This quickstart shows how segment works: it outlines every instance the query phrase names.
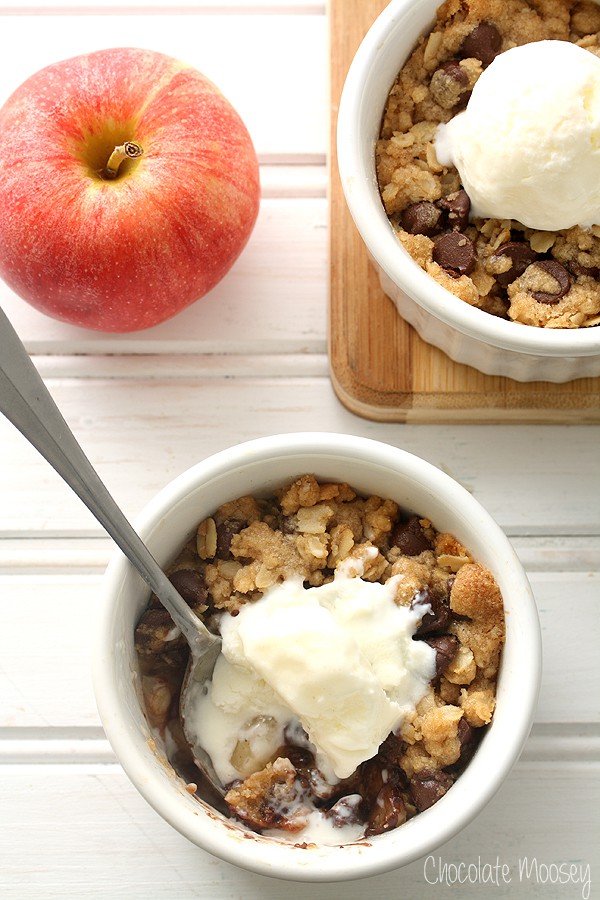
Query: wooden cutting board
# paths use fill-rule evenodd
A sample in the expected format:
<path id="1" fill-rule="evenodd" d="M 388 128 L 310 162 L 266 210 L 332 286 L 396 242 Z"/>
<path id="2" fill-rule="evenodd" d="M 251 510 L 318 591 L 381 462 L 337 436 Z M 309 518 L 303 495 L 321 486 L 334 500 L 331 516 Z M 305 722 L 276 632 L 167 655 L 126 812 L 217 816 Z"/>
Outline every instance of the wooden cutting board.
<path id="1" fill-rule="evenodd" d="M 339 100 L 348 68 L 363 36 L 386 4 L 386 0 L 329 0 L 330 32 L 331 141 L 329 185 L 330 211 L 330 270 L 329 353 L 332 381 L 338 398 L 353 412 L 370 419 L 393 422 L 489 422 L 600 423 L 600 378 L 586 378 L 560 385 L 544 382 L 520 383 L 504 377 L 486 376 L 470 367 L 455 363 L 442 352 L 421 340 L 412 327 L 402 320 L 393 304 L 382 291 L 364 246 L 347 210 L 337 169 L 335 133 Z"/>

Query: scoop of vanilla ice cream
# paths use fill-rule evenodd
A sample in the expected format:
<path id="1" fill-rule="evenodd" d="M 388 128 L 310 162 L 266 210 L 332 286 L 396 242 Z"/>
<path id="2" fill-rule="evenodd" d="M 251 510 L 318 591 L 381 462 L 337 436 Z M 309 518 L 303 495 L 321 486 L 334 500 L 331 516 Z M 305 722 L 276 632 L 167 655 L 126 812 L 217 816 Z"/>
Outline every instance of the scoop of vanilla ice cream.
<path id="1" fill-rule="evenodd" d="M 223 644 L 209 691 L 198 696 L 193 722 L 187 722 L 211 757 L 215 770 L 225 784 L 245 774 L 236 769 L 234 751 L 240 740 L 249 741 L 253 755 L 264 763 L 283 742 L 284 727 L 299 719 L 317 753 L 317 764 L 328 781 L 350 776 L 361 762 L 372 757 L 391 730 L 395 730 L 424 694 L 435 671 L 435 651 L 424 642 L 411 639 L 428 606 L 400 607 L 394 601 L 397 577 L 384 584 L 367 582 L 358 577 L 337 576 L 332 582 L 316 588 L 304 589 L 301 579 L 288 580 L 268 590 L 262 598 L 241 608 L 237 616 L 224 615 L 221 621 Z M 259 733 L 252 734 L 255 723 Z"/>
<path id="2" fill-rule="evenodd" d="M 585 227 L 600 223 L 600 59 L 587 50 L 566 41 L 546 40 L 515 47 L 497 56 L 477 81 L 465 110 L 437 130 L 435 148 L 441 165 L 454 164 L 459 172 L 463 186 L 471 201 L 471 213 L 475 216 L 517 220 L 531 229 L 558 230 L 578 225 Z"/>

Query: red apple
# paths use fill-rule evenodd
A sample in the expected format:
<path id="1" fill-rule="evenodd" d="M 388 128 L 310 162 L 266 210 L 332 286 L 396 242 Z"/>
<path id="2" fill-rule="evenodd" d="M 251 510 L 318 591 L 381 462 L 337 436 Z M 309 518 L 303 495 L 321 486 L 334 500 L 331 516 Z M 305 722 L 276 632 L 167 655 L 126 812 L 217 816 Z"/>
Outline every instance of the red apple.
<path id="1" fill-rule="evenodd" d="M 215 86 L 194 68 L 158 52 L 119 47 L 61 61 L 34 74 L 15 91 L 0 111 L 0 274 L 15 292 L 46 314 L 91 329 L 120 333 L 145 328 L 167 319 L 205 294 L 222 279 L 246 244 L 257 218 L 260 190 L 257 159 L 252 142 L 241 118 Z"/>

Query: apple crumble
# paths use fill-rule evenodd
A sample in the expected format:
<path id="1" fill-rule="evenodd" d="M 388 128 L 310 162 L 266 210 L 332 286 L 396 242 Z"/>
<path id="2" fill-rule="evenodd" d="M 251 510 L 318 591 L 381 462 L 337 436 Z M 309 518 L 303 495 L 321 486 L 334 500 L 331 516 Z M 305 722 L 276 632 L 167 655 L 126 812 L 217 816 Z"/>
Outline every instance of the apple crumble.
<path id="1" fill-rule="evenodd" d="M 534 230 L 512 219 L 478 218 L 470 215 L 471 201 L 453 164 L 442 165 L 437 158 L 435 140 L 437 129 L 465 109 L 477 80 L 498 54 L 520 45 L 545 40 L 569 41 L 600 57 L 600 6 L 590 0 L 447 0 L 438 8 L 436 23 L 430 33 L 421 38 L 390 90 L 376 149 L 377 176 L 384 207 L 401 244 L 424 270 L 458 298 L 491 314 L 528 325 L 549 328 L 578 328 L 600 324 L 600 224 L 555 231 Z"/>
<path id="2" fill-rule="evenodd" d="M 302 722 L 292 716 L 277 730 L 267 716 L 257 716 L 245 724 L 225 765 L 240 774 L 224 784 L 229 815 L 258 833 L 284 835 L 302 845 L 307 821 L 316 811 L 342 843 L 387 832 L 437 802 L 449 789 L 471 759 L 494 713 L 497 678 L 504 636 L 504 605 L 495 579 L 453 535 L 439 532 L 428 519 L 400 508 L 394 500 L 360 495 L 346 483 L 323 482 L 307 473 L 267 498 L 245 496 L 224 504 L 201 523 L 170 569 L 170 579 L 197 615 L 216 633 L 240 619 L 251 606 L 264 602 L 276 590 L 295 582 L 299 590 L 322 589 L 342 576 L 356 585 L 390 591 L 391 605 L 415 622 L 406 642 L 432 661 L 416 704 L 404 707 L 399 726 L 387 732 L 372 754 L 341 778 L 326 772 Z M 179 722 L 179 695 L 188 657 L 187 645 L 154 596 L 137 625 L 135 637 L 146 715 L 151 726 L 162 736 L 174 769 L 192 785 L 200 782 Z"/>

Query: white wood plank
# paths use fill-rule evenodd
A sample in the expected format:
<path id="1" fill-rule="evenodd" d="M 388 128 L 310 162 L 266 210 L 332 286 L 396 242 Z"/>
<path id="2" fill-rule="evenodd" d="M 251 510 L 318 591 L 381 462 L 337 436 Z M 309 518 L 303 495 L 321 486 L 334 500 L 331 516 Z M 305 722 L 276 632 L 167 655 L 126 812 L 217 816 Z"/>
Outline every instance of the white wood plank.
<path id="1" fill-rule="evenodd" d="M 20 765 L 49 764 L 77 764 L 116 764 L 116 757 L 102 729 L 93 727 L 61 728 L 55 729 L 11 726 L 6 729 L 0 729 L 0 766 L 11 764 Z"/>
<path id="2" fill-rule="evenodd" d="M 199 898 L 208 900 L 278 900 L 284 895 L 291 900 L 336 900 L 343 895 L 346 900 L 388 900 L 399 897 L 445 900 L 459 896 L 514 898 L 548 897 L 557 900 L 595 896 L 600 875 L 597 847 L 597 806 L 600 799 L 600 770 L 597 762 L 564 766 L 550 765 L 534 769 L 519 763 L 503 787 L 478 819 L 432 855 L 396 872 L 340 885 L 307 885 L 287 883 L 247 873 L 211 857 L 171 829 L 143 800 L 115 766 L 11 766 L 1 773 L 0 827 L 0 892 L 5 900 L 52 900 L 65 897 L 160 900 Z M 507 866 L 498 886 L 476 880 L 463 886 L 447 884 L 442 871 L 460 865 Z M 533 868 L 535 859 L 540 872 L 543 865 L 574 865 L 573 875 L 566 884 L 536 884 Z"/>
<path id="3" fill-rule="evenodd" d="M 98 575 L 50 574 L 0 575 L 0 729 L 20 728 L 53 729 L 100 727 L 91 684 L 90 661 L 95 629 L 94 625 L 101 580 Z M 600 658 L 596 652 L 600 642 L 600 574 L 583 571 L 566 573 L 532 572 L 531 580 L 540 613 L 543 637 L 544 667 L 542 688 L 536 718 L 537 723 L 600 723 Z M 1 736 L 10 740 L 10 734 L 4 731 Z"/>
<path id="4" fill-rule="evenodd" d="M 597 651 L 600 641 L 600 573 L 551 573 L 537 572 L 530 577 L 540 615 L 543 647 L 543 675 L 536 721 L 545 722 L 568 720 L 572 717 L 574 721 L 600 723 L 600 656 Z M 587 602 L 580 606 L 580 599 L 587 596 Z"/>
<path id="5" fill-rule="evenodd" d="M 91 656 L 99 581 L 97 576 L 83 578 L 64 576 L 49 581 L 45 576 L 27 576 L 13 580 L 0 576 L 0 728 L 45 727 L 100 727 L 91 680 Z"/>
<path id="6" fill-rule="evenodd" d="M 322 162 L 309 163 L 301 162 L 294 165 L 285 164 L 285 161 L 278 164 L 264 164 L 261 168 L 261 191 L 263 197 L 272 198 L 325 197 L 327 189 L 327 172 L 324 158 Z"/>
<path id="7" fill-rule="evenodd" d="M 124 390 L 120 383 L 93 379 L 48 380 L 49 388 L 93 463 L 129 516 L 134 517 L 158 489 L 180 472 L 215 451 L 247 439 L 267 434 L 306 430 L 353 433 L 382 440 L 419 455 L 444 470 L 470 490 L 510 535 L 599 534 L 598 501 L 600 494 L 600 469 L 597 464 L 599 427 L 595 426 L 428 426 L 399 426 L 365 421 L 351 414 L 336 400 L 328 378 L 215 378 L 175 381 L 129 380 Z M 4 418 L 0 423 L 0 536 L 78 533 L 82 536 L 100 533 L 93 519 L 48 466 Z"/>
<path id="8" fill-rule="evenodd" d="M 528 572 L 541 572 L 546 574 L 556 572 L 565 573 L 589 570 L 597 573 L 600 556 L 600 535 L 582 535 L 570 536 L 562 534 L 558 536 L 545 536 L 529 537 L 513 536 L 512 543 L 522 563 Z"/>
<path id="9" fill-rule="evenodd" d="M 247 15 L 238 20 L 228 15 L 173 15 L 164 3 L 155 15 L 129 14 L 135 11 L 127 4 L 122 15 L 5 15 L 0 26 L 0 104 L 4 101 L 20 83 L 42 67 L 68 57 L 114 46 L 142 47 L 171 55 L 195 66 L 215 83 L 238 111 L 248 128 L 262 161 L 295 160 L 312 161 L 323 157 L 327 143 L 327 118 L 323 92 L 327 70 L 327 39 L 326 20 L 323 15 Z"/>
<path id="10" fill-rule="evenodd" d="M 101 726 L 62 726 L 58 727 L 13 725 L 5 728 L 0 726 L 0 772 L 5 771 L 1 767 L 9 764 L 20 766 L 68 764 L 72 766 L 118 764 L 118 760 Z M 574 764 L 598 763 L 600 756 L 600 729 L 597 723 L 572 723 L 534 723 L 519 760 L 523 764 L 543 769 L 550 765 L 570 766 Z"/>
<path id="11" fill-rule="evenodd" d="M 27 575 L 76 576 L 88 575 L 101 576 L 105 569 L 110 555 L 114 550 L 114 544 L 109 537 L 71 538 L 67 537 L 51 538 L 25 536 L 20 538 L 3 538 L 0 542 L 0 573 L 8 575 Z"/>
<path id="12" fill-rule="evenodd" d="M 248 245 L 225 278 L 209 294 L 169 321 L 159 326 L 129 335 L 109 335 L 67 325 L 42 314 L 27 304 L 0 281 L 0 304 L 31 354 L 188 354 L 251 353 L 253 358 L 266 353 L 326 353 L 327 316 L 327 201 L 323 198 L 263 199 L 258 220 Z M 83 367 L 76 374 L 84 377 L 91 372 Z"/>
<path id="13" fill-rule="evenodd" d="M 171 14 L 186 11 L 200 12 L 205 15 L 211 15 L 227 13 L 231 15 L 256 14 L 299 15 L 299 14 L 324 15 L 325 5 L 317 0 L 179 0 L 175 3 L 167 0 L 89 0 L 24 0 L 18 3 L 1 3 L 0 14 L 9 15 L 33 15 L 43 13 L 50 15 L 64 15 L 66 10 L 71 14 L 89 15 L 94 14 L 126 14 L 132 11 L 144 13 Z"/>
<path id="14" fill-rule="evenodd" d="M 233 378 L 245 379 L 249 377 L 279 381 L 284 373 L 288 377 L 328 377 L 329 363 L 326 353 L 269 353 L 245 354 L 229 353 L 225 355 L 197 354 L 138 354 L 127 356 L 116 354 L 93 355 L 85 354 L 86 360 L 83 369 L 81 358 L 76 356 L 35 355 L 34 360 L 37 369 L 45 380 L 54 381 L 72 378 L 83 381 L 89 378 L 97 379 L 118 380 L 124 385 L 130 380 L 146 379 L 158 382 L 173 381 L 188 382 L 200 379 Z"/>
<path id="15" fill-rule="evenodd" d="M 30 537 L 26 534 L 20 537 L 12 538 L 3 537 L 0 541 L 0 572 L 9 575 L 102 575 L 115 546 L 108 536 L 71 537 L 67 535 Z M 517 535 L 510 539 L 521 561 L 534 581 L 540 573 L 551 582 L 555 573 L 568 578 L 571 572 L 577 578 L 583 573 L 591 572 L 592 582 L 597 573 L 597 563 L 600 556 L 600 535 L 521 536 Z"/>

